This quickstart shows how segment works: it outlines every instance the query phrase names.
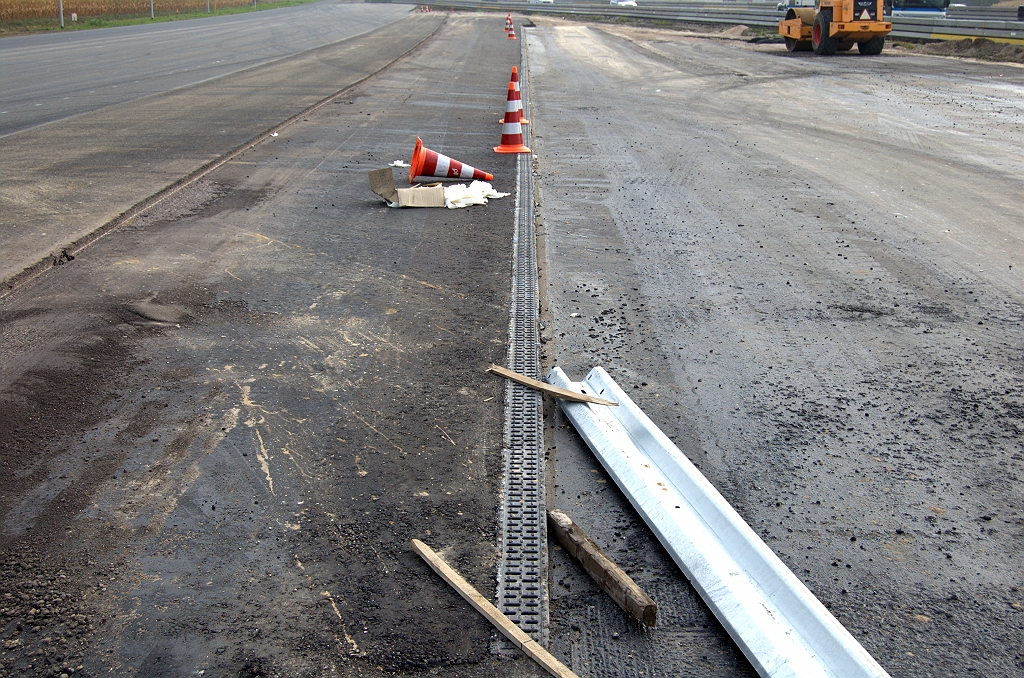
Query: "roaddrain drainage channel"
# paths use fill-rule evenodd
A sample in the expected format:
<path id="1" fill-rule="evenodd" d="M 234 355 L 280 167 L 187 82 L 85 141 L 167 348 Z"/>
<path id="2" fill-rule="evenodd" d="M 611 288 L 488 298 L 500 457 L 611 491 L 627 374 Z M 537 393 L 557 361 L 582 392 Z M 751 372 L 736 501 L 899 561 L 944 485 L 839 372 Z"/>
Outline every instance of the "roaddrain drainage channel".
<path id="1" fill-rule="evenodd" d="M 501 520 L 501 561 L 498 568 L 497 605 L 501 611 L 539 643 L 545 644 L 547 628 L 545 499 L 544 490 L 542 399 L 536 391 L 506 380 L 503 454 L 504 462 Z M 521 153 L 517 158 L 517 177 L 510 322 L 508 368 L 533 378 L 539 378 L 538 294 L 531 155 Z M 494 651 L 503 654 L 516 652 L 511 643 L 500 638 L 494 644 Z M 521 84 L 525 87 L 525 48 Z"/>

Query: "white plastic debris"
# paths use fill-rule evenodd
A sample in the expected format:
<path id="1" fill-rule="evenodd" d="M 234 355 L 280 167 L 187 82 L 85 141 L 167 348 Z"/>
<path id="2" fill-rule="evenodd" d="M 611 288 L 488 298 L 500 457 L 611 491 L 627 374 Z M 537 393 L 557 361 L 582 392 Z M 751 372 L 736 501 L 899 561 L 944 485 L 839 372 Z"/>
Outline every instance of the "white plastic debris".
<path id="1" fill-rule="evenodd" d="M 456 184 L 444 187 L 445 206 L 450 209 L 462 208 L 472 205 L 480 205 L 487 204 L 488 200 L 505 197 L 510 194 L 495 191 L 489 182 L 473 181 L 468 187 L 464 184 Z"/>
<path id="2" fill-rule="evenodd" d="M 388 164 L 392 167 L 400 167 L 407 168 L 411 166 L 402 160 L 396 160 Z"/>

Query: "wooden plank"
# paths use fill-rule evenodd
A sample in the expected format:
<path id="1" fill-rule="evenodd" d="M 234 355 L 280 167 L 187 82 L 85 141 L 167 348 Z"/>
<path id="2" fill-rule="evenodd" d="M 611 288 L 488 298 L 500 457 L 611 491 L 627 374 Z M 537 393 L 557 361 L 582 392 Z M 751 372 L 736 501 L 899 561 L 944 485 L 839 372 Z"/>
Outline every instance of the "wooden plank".
<path id="1" fill-rule="evenodd" d="M 459 592 L 462 597 L 487 619 L 507 638 L 552 675 L 558 678 L 578 678 L 578 676 L 549 653 L 503 614 L 432 550 L 428 545 L 414 538 L 411 543 L 413 549 L 434 571 Z"/>
<path id="2" fill-rule="evenodd" d="M 563 512 L 550 509 L 547 514 L 549 526 L 568 553 L 580 561 L 584 568 L 601 588 L 626 612 L 649 627 L 656 627 L 657 605 L 622 569 L 609 559 L 592 539 Z"/>
<path id="3" fill-rule="evenodd" d="M 587 394 L 579 393 L 558 387 L 536 380 L 503 367 L 492 364 L 486 371 L 509 379 L 523 385 L 549 394 L 561 399 L 576 402 L 590 403 L 611 406 L 618 406 L 618 403 Z"/>

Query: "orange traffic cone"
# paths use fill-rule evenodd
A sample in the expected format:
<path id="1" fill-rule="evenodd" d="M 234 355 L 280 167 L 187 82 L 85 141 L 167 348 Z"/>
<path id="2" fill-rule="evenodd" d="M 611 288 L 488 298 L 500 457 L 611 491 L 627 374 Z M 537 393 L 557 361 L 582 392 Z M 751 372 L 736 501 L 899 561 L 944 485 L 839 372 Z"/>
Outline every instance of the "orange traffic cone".
<path id="1" fill-rule="evenodd" d="M 523 109 L 521 99 L 521 91 L 519 83 L 517 67 L 513 65 L 510 83 L 513 83 L 516 94 L 516 100 L 520 125 L 525 125 L 529 124 L 529 121 L 523 117 Z M 504 124 L 504 118 L 499 120 L 499 124 Z"/>
<path id="2" fill-rule="evenodd" d="M 517 93 L 512 82 L 510 82 L 508 88 L 506 112 L 502 129 L 501 144 L 493 149 L 497 153 L 531 153 L 530 149 L 524 145 L 522 127 L 519 120 L 520 116 L 517 99 Z"/>
<path id="3" fill-rule="evenodd" d="M 516 40 L 516 36 L 514 31 L 514 27 L 513 27 L 511 28 L 510 28 L 507 35 L 507 39 L 510 40 Z"/>
<path id="4" fill-rule="evenodd" d="M 456 178 L 487 181 L 494 180 L 492 175 L 438 153 L 423 146 L 422 140 L 417 137 L 410 165 L 409 176 L 409 183 L 412 184 L 417 176 Z"/>
<path id="5" fill-rule="evenodd" d="M 511 13 L 510 11 L 507 15 L 505 29 L 506 33 L 511 30 L 513 30 L 513 22 Z"/>

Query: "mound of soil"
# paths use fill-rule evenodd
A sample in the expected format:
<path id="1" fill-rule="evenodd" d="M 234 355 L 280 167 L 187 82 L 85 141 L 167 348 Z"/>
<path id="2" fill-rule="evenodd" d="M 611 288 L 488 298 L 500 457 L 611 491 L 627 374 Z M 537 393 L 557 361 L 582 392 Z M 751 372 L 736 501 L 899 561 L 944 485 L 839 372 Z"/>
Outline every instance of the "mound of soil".
<path id="1" fill-rule="evenodd" d="M 1004 43 L 998 43 L 986 38 L 966 39 L 955 41 L 948 41 L 919 45 L 905 44 L 901 46 L 918 53 L 975 58 L 982 60 L 1024 64 L 1024 46 Z"/>

